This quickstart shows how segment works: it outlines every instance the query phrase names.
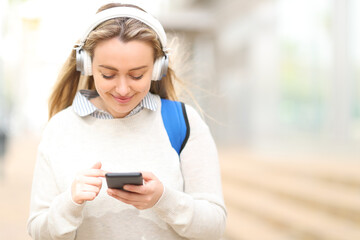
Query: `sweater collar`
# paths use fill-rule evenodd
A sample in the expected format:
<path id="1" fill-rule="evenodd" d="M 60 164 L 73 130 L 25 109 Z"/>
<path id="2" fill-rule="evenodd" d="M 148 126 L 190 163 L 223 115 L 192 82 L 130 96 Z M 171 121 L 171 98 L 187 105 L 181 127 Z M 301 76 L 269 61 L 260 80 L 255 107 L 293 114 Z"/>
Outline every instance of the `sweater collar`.
<path id="1" fill-rule="evenodd" d="M 112 119 L 113 118 L 111 114 L 101 109 L 99 109 L 91 103 L 91 99 L 100 96 L 95 90 L 79 90 L 75 97 L 72 105 L 74 110 L 78 115 L 82 117 L 90 115 L 100 118 Z M 149 92 L 142 100 L 126 117 L 129 117 L 139 112 L 145 108 L 155 112 L 157 108 L 157 104 L 155 96 Z"/>

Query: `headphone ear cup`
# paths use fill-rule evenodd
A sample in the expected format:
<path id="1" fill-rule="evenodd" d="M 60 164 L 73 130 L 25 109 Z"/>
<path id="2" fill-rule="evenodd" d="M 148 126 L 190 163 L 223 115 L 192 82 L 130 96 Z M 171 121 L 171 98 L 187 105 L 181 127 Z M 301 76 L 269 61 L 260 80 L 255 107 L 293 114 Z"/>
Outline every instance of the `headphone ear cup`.
<path id="1" fill-rule="evenodd" d="M 167 71 L 168 67 L 168 56 L 166 55 L 156 59 L 156 60 L 154 64 L 152 75 L 152 80 L 155 81 L 161 80 L 162 78 L 166 76 Z"/>
<path id="2" fill-rule="evenodd" d="M 87 76 L 91 76 L 92 74 L 92 64 L 90 55 L 84 50 L 80 48 L 76 48 L 76 70 L 81 72 L 81 75 Z"/>
<path id="3" fill-rule="evenodd" d="M 83 50 L 82 52 L 83 56 L 83 75 L 86 76 L 92 76 L 92 61 L 90 56 L 87 52 Z"/>
<path id="4" fill-rule="evenodd" d="M 155 60 L 152 73 L 152 79 L 153 81 L 157 81 L 160 80 L 159 77 L 161 69 L 161 59 L 159 58 Z"/>

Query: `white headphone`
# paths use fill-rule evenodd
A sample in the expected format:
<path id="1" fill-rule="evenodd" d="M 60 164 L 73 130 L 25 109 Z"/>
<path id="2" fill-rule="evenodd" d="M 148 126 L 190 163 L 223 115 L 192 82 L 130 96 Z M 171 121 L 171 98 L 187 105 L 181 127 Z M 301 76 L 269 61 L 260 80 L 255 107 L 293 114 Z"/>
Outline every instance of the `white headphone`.
<path id="1" fill-rule="evenodd" d="M 97 26 L 106 21 L 110 19 L 121 17 L 127 17 L 136 19 L 142 22 L 147 25 L 154 30 L 158 37 L 162 46 L 162 50 L 165 55 L 156 59 L 154 65 L 152 75 L 152 80 L 160 80 L 166 75 L 168 67 L 168 57 L 166 45 L 167 41 L 166 35 L 164 29 L 158 20 L 149 14 L 143 11 L 133 7 L 116 7 L 107 9 L 96 14 L 90 26 L 80 40 L 80 43 L 75 47 L 76 53 L 76 70 L 81 72 L 82 75 L 88 76 L 92 76 L 92 61 L 89 53 L 82 49 L 88 36 Z"/>

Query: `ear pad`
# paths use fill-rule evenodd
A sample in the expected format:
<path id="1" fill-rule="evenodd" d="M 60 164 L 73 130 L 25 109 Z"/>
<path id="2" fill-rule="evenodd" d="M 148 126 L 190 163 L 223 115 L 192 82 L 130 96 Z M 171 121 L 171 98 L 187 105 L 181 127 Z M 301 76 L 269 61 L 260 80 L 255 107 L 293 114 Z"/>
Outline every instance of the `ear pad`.
<path id="1" fill-rule="evenodd" d="M 92 61 L 90 55 L 87 53 L 89 52 L 83 51 L 83 59 L 84 63 L 83 66 L 84 70 L 84 74 L 82 75 L 88 76 L 92 76 Z"/>
<path id="2" fill-rule="evenodd" d="M 155 81 L 159 80 L 159 77 L 161 69 L 161 58 L 159 58 L 155 60 L 153 68 L 152 76 L 152 80 Z"/>
<path id="3" fill-rule="evenodd" d="M 91 76 L 92 74 L 92 64 L 90 55 L 84 50 L 81 48 L 76 48 L 76 69 L 77 71 L 81 71 L 81 75 L 87 76 Z"/>
<path id="4" fill-rule="evenodd" d="M 156 60 L 154 64 L 152 75 L 152 80 L 155 81 L 161 80 L 162 78 L 166 76 L 168 67 L 168 57 L 166 53 L 165 56 L 163 56 L 157 59 Z"/>

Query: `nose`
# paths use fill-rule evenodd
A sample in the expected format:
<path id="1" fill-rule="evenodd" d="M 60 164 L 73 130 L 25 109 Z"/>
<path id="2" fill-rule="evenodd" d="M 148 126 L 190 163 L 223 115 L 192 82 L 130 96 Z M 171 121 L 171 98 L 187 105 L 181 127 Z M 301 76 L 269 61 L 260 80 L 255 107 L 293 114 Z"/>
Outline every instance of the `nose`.
<path id="1" fill-rule="evenodd" d="M 123 96 L 127 96 L 130 92 L 130 87 L 126 79 L 127 78 L 120 78 L 116 83 L 116 91 L 119 95 Z"/>

